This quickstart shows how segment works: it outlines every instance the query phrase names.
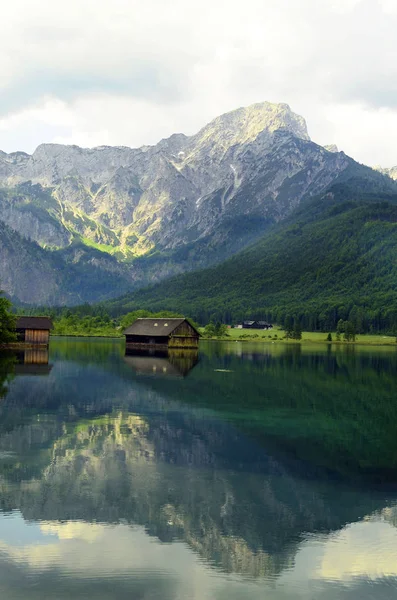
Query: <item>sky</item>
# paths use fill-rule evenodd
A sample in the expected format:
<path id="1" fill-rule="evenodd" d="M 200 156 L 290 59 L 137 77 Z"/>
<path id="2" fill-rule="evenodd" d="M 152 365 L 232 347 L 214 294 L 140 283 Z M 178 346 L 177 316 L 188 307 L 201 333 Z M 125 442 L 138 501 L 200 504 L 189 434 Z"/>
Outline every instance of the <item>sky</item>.
<path id="1" fill-rule="evenodd" d="M 73 590 L 74 599 L 94 597 L 98 600 L 109 599 L 110 586 L 116 598 L 137 597 L 162 598 L 201 600 L 211 598 L 215 600 L 244 598 L 254 600 L 304 600 L 315 596 L 317 600 L 333 600 L 337 597 L 355 600 L 390 599 L 396 583 L 397 537 L 396 528 L 390 523 L 378 521 L 376 517 L 368 516 L 365 520 L 351 524 L 336 532 L 309 536 L 307 540 L 301 541 L 291 564 L 276 577 L 251 577 L 233 573 L 232 577 L 203 560 L 185 543 L 176 540 L 166 545 L 148 534 L 145 528 L 138 525 L 93 523 L 78 521 L 56 521 L 28 522 L 16 511 L 1 519 L 2 533 L 0 548 L 4 559 L 0 564 L 1 588 L 5 598 L 19 600 L 58 597 L 65 597 L 68 588 Z M 247 566 L 250 555 L 248 549 L 245 557 Z M 224 535 L 225 545 L 229 539 Z"/>
<path id="2" fill-rule="evenodd" d="M 62 0 L 15 0 L 2 4 L 2 34 L 0 38 L 0 149 L 9 152 L 20 150 L 31 152 L 42 142 L 75 144 L 85 147 L 109 144 L 135 147 L 155 143 L 175 132 L 194 133 L 219 114 L 260 101 L 285 102 L 306 119 L 311 140 L 323 145 L 333 143 L 360 162 L 388 167 L 397 163 L 397 0 Z"/>

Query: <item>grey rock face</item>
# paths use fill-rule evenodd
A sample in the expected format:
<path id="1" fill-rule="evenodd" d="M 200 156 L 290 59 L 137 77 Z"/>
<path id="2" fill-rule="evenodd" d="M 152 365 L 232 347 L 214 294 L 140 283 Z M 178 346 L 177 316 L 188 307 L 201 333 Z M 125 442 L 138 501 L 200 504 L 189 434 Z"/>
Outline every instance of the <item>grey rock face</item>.
<path id="1" fill-rule="evenodd" d="M 389 168 L 383 168 L 378 166 L 374 168 L 383 174 L 388 176 L 392 179 L 397 181 L 397 166 Z"/>
<path id="2" fill-rule="evenodd" d="M 332 152 L 339 152 L 338 148 L 335 144 L 331 144 L 329 145 L 325 145 L 324 147 L 327 151 Z"/>
<path id="3" fill-rule="evenodd" d="M 89 245 L 101 244 L 121 257 L 132 259 L 154 250 L 171 253 L 195 244 L 201 250 L 177 261 L 145 269 L 143 264 L 122 269 L 126 282 L 140 284 L 177 272 L 215 262 L 237 251 L 260 236 L 268 225 L 284 218 L 306 197 L 321 192 L 346 168 L 351 160 L 336 149 L 326 149 L 311 142 L 304 119 L 292 112 L 288 105 L 264 102 L 230 112 L 213 120 L 194 136 L 175 134 L 153 146 L 136 149 L 104 146 L 90 149 L 54 144 L 43 144 L 30 156 L 24 153 L 0 154 L 0 185 L 7 190 L 7 199 L 2 201 L 0 219 L 26 239 L 31 240 L 46 248 L 66 248 L 77 240 Z M 0 280 L 4 281 L 4 275 L 0 270 Z"/>

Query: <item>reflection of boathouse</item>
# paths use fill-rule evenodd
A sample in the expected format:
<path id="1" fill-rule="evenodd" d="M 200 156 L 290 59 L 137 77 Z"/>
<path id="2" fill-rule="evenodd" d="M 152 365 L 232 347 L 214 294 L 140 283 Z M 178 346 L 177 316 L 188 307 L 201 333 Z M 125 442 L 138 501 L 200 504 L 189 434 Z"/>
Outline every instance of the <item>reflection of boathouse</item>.
<path id="1" fill-rule="evenodd" d="M 127 350 L 124 359 L 124 360 L 133 370 L 137 375 L 161 377 L 173 377 L 178 378 L 185 377 L 189 372 L 198 362 L 198 351 L 192 350 L 181 351 L 176 350 L 168 352 L 154 352 L 142 350 Z"/>
<path id="2" fill-rule="evenodd" d="M 126 348 L 131 348 L 146 349 L 153 348 L 161 350 L 173 349 L 177 348 L 184 349 L 197 349 L 200 335 L 198 331 L 184 318 L 142 318 L 137 320 L 123 332 L 126 338 Z"/>
<path id="3" fill-rule="evenodd" d="M 50 331 L 53 327 L 51 319 L 47 317 L 40 317 L 22 316 L 17 318 L 16 325 L 16 330 L 18 341 L 33 345 L 49 345 L 49 339 Z"/>
<path id="4" fill-rule="evenodd" d="M 15 375 L 48 375 L 51 371 L 53 365 L 49 365 L 49 354 L 47 348 L 37 347 L 36 348 L 26 349 L 20 352 L 16 353 L 17 363 L 15 366 Z"/>

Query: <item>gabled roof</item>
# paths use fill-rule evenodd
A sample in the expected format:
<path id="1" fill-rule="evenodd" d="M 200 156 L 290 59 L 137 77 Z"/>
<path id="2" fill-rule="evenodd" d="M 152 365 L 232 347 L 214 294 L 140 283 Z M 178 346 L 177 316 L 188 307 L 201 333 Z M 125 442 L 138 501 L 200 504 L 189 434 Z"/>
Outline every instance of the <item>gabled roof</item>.
<path id="1" fill-rule="evenodd" d="M 22 329 L 45 330 L 49 330 L 53 329 L 53 325 L 51 320 L 49 317 L 45 317 L 39 316 L 40 317 L 26 316 L 21 316 L 17 318 L 16 325 L 16 329 Z"/>
<path id="2" fill-rule="evenodd" d="M 138 335 L 156 337 L 164 337 L 169 335 L 187 319 L 184 318 L 138 318 L 131 326 L 124 330 L 123 335 Z M 194 331 L 199 335 L 199 334 L 193 326 Z"/>

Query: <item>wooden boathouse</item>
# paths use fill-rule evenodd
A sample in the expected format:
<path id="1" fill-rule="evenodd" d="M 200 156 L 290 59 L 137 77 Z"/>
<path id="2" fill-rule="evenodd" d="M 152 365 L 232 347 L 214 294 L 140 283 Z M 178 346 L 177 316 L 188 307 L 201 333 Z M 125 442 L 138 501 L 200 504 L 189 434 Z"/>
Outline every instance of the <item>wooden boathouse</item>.
<path id="1" fill-rule="evenodd" d="M 197 349 L 199 340 L 200 334 L 185 318 L 139 318 L 123 332 L 126 338 L 126 348 L 149 349 L 167 350 L 168 349 Z"/>
<path id="2" fill-rule="evenodd" d="M 49 345 L 49 339 L 50 331 L 53 327 L 51 319 L 47 317 L 22 316 L 17 318 L 16 325 L 16 332 L 18 341 L 28 345 Z"/>

